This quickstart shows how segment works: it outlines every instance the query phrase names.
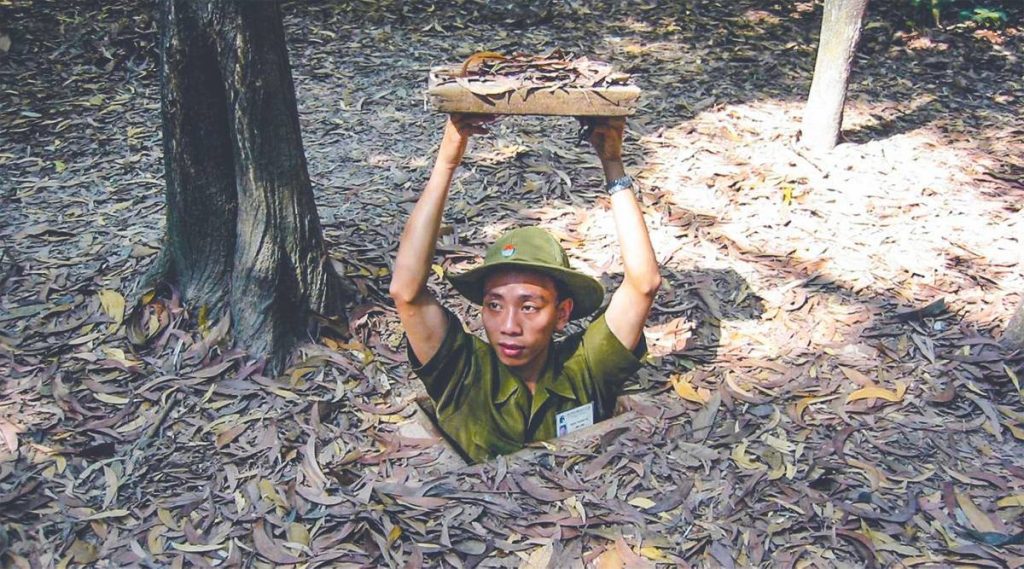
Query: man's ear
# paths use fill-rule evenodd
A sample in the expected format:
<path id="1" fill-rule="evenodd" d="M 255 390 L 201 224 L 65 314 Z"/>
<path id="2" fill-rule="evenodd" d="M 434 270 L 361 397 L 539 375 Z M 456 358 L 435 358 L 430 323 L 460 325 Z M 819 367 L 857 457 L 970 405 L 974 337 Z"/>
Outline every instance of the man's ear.
<path id="1" fill-rule="evenodd" d="M 574 302 L 572 298 L 566 298 L 559 302 L 556 308 L 557 313 L 556 330 L 560 332 L 564 330 L 570 320 L 570 316 L 574 307 Z"/>

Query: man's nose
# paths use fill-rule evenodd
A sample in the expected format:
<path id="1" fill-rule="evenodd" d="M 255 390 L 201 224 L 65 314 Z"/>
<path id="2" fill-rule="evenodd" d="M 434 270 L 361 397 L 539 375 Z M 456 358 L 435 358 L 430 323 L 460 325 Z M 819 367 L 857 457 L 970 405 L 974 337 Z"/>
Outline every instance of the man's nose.
<path id="1" fill-rule="evenodd" d="M 521 327 L 518 321 L 516 310 L 507 310 L 502 314 L 501 327 L 501 332 L 504 334 L 513 336 L 521 334 Z"/>

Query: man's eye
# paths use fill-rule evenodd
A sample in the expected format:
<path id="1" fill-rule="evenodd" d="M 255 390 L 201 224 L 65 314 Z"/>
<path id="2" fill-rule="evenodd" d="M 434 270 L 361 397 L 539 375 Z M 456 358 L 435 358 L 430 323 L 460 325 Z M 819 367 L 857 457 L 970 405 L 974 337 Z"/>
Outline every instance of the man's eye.
<path id="1" fill-rule="evenodd" d="M 495 302 L 490 302 L 486 305 L 488 309 L 497 311 L 498 309 L 499 311 L 501 307 L 499 303 Z"/>
<path id="2" fill-rule="evenodd" d="M 535 312 L 537 309 L 537 307 L 532 305 L 524 305 L 521 309 L 525 312 Z"/>

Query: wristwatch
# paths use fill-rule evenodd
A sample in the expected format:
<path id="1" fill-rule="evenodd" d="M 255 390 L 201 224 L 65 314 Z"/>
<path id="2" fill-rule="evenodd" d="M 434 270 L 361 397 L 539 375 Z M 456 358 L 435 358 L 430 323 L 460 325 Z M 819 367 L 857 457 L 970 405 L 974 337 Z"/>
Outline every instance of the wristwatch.
<path id="1" fill-rule="evenodd" d="M 609 196 L 621 191 L 627 189 L 632 188 L 633 184 L 633 180 L 630 176 L 626 175 L 611 181 L 606 184 L 606 190 Z"/>

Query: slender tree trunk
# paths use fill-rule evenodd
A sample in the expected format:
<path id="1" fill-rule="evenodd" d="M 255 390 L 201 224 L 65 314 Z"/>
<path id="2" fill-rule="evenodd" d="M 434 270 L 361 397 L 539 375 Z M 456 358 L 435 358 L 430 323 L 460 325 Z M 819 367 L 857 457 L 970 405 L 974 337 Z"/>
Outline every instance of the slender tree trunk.
<path id="1" fill-rule="evenodd" d="M 238 2 L 219 0 L 163 0 L 161 6 L 161 86 L 167 198 L 167 232 L 163 255 L 157 267 L 161 280 L 175 284 L 192 310 L 205 310 L 211 320 L 229 315 L 235 345 L 266 358 L 278 370 L 298 338 L 308 335 L 312 315 L 339 315 L 345 289 L 328 260 L 310 184 L 300 134 L 297 109 L 279 9 L 276 2 Z"/>
<path id="2" fill-rule="evenodd" d="M 1001 339 L 1001 343 L 1006 347 L 1011 349 L 1024 350 L 1024 300 L 1022 300 L 1015 313 L 1008 324 Z"/>
<path id="3" fill-rule="evenodd" d="M 801 138 L 804 145 L 812 150 L 827 151 L 835 147 L 839 139 L 849 78 L 868 0 L 825 0 L 823 18 L 813 79 L 804 113 Z"/>

